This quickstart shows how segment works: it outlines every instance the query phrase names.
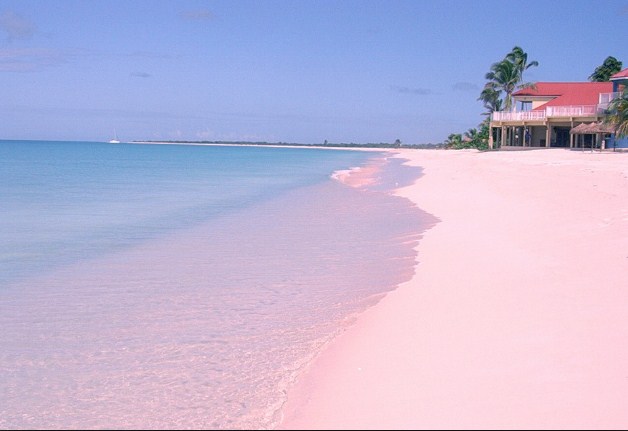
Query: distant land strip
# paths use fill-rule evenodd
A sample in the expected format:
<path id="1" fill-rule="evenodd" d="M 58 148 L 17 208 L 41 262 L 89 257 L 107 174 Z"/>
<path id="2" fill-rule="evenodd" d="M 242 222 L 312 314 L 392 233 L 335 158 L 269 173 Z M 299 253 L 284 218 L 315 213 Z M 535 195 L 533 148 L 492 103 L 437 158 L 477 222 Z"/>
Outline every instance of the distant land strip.
<path id="1" fill-rule="evenodd" d="M 424 144 L 404 144 L 399 142 L 393 143 L 331 143 L 327 142 L 319 144 L 287 143 L 285 142 L 260 142 L 238 141 L 200 141 L 178 140 L 136 140 L 130 142 L 137 143 L 161 143 L 184 144 L 202 144 L 225 145 L 239 145 L 278 146 L 291 146 L 314 147 L 332 147 L 336 148 L 340 147 L 355 148 L 395 148 L 436 149 L 445 147 L 443 143 L 435 144 L 430 143 Z"/>

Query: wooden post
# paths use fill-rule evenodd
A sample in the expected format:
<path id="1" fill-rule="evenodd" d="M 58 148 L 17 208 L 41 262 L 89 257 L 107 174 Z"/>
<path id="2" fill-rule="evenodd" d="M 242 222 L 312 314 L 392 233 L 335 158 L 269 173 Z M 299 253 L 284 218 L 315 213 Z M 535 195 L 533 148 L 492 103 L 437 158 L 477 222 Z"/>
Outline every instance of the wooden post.
<path id="1" fill-rule="evenodd" d="M 571 130 L 570 131 L 570 149 L 573 149 L 574 143 L 574 134 L 571 133 Z M 574 127 L 573 116 L 571 119 L 571 128 L 572 130 Z"/>
<path id="2" fill-rule="evenodd" d="M 489 132 L 488 145 L 490 150 L 494 149 L 493 148 L 493 127 L 492 127 L 489 122 Z"/>

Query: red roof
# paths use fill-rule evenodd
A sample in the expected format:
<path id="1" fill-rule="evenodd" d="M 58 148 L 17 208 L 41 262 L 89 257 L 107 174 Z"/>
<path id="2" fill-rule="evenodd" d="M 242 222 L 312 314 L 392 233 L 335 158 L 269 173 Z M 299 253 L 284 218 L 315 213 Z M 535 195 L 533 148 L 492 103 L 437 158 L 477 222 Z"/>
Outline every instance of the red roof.
<path id="1" fill-rule="evenodd" d="M 547 97 L 551 96 L 555 98 L 535 109 L 544 109 L 549 106 L 591 105 L 595 105 L 599 103 L 599 93 L 609 93 L 613 91 L 613 84 L 610 82 L 537 82 L 534 88 L 526 88 L 513 93 L 513 96 L 532 96 Z"/>
<path id="2" fill-rule="evenodd" d="M 611 81 L 613 79 L 628 78 L 628 68 L 625 69 L 615 74 L 610 77 Z"/>

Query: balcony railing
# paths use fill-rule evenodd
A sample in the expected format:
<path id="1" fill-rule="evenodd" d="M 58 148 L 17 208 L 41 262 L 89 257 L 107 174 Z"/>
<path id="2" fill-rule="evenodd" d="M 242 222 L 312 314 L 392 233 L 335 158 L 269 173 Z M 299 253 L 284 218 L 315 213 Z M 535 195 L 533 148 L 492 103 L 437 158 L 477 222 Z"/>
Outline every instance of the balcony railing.
<path id="1" fill-rule="evenodd" d="M 603 115 L 608 103 L 604 103 L 597 105 L 556 106 L 547 107 L 543 110 L 510 112 L 504 111 L 498 111 L 492 113 L 492 121 L 542 121 L 550 117 L 587 117 Z"/>
<path id="2" fill-rule="evenodd" d="M 519 112 L 495 111 L 492 117 L 494 121 L 543 121 L 546 117 L 546 111 L 523 111 Z"/>
<path id="3" fill-rule="evenodd" d="M 599 109 L 597 105 L 581 105 L 579 106 L 552 106 L 546 108 L 546 113 L 548 117 L 566 117 L 589 116 L 595 116 L 599 114 L 603 113 L 603 109 Z"/>

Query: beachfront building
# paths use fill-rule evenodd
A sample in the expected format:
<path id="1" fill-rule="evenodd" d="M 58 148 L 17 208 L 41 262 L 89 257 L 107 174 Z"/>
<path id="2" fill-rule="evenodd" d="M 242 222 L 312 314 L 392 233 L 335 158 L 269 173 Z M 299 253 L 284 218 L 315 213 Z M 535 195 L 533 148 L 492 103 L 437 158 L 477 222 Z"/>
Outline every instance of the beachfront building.
<path id="1" fill-rule="evenodd" d="M 532 87 L 525 88 L 513 93 L 514 110 L 493 112 L 490 123 L 489 148 L 513 149 L 527 147 L 603 148 L 628 148 L 628 138 L 617 139 L 610 128 L 602 122 L 610 102 L 613 98 L 618 97 L 628 83 L 628 69 L 624 69 L 611 77 L 611 82 L 538 82 Z"/>

